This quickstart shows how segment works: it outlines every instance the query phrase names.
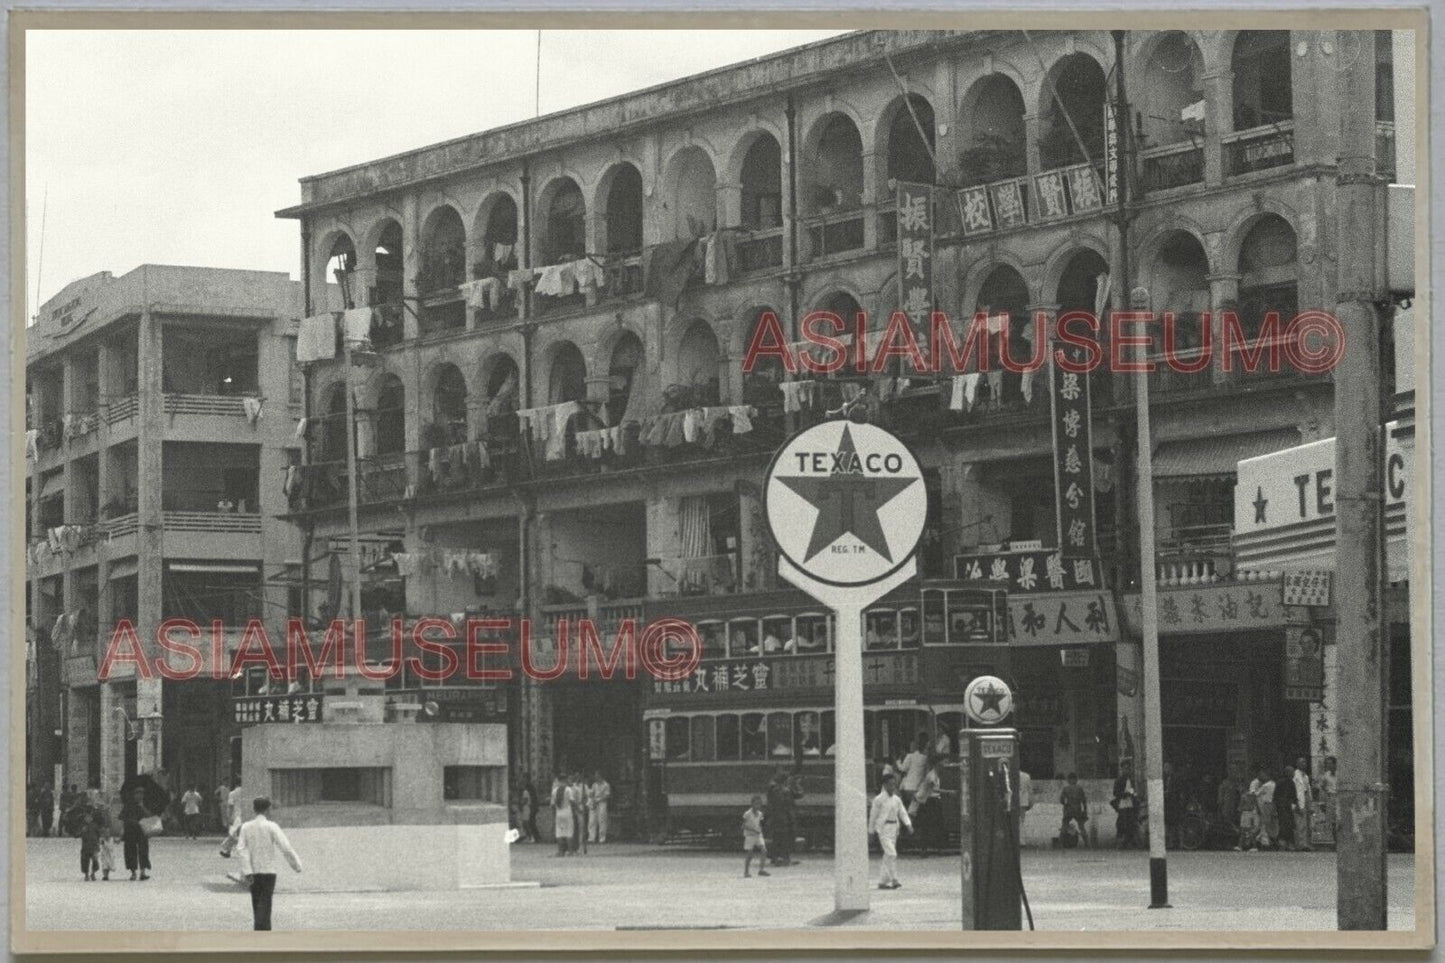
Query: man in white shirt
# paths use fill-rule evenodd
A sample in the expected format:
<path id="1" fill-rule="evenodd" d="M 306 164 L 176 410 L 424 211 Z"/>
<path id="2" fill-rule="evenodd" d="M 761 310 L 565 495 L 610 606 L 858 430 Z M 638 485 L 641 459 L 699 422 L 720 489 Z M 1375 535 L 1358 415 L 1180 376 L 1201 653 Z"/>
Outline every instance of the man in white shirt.
<path id="1" fill-rule="evenodd" d="M 920 732 L 916 742 L 916 747 L 897 763 L 897 770 L 901 775 L 901 781 L 899 785 L 899 794 L 905 807 L 911 804 L 928 771 L 928 753 L 929 737 L 927 733 Z"/>
<path id="2" fill-rule="evenodd" d="M 1296 845 L 1301 850 L 1312 851 L 1311 830 L 1313 807 L 1313 788 L 1311 778 L 1306 769 L 1306 759 L 1300 756 L 1297 761 L 1293 778 L 1295 784 L 1297 800 L 1296 807 Z"/>
<path id="3" fill-rule="evenodd" d="M 869 833 L 877 835 L 883 853 L 882 872 L 878 889 L 898 889 L 901 885 L 896 875 L 897 857 L 897 843 L 900 822 L 912 834 L 913 826 L 905 805 L 895 793 L 896 778 L 890 774 L 883 777 L 883 788 L 870 804 Z"/>
<path id="4" fill-rule="evenodd" d="M 272 804 L 269 798 L 263 796 L 253 799 L 254 817 L 241 826 L 236 850 L 241 859 L 241 870 L 250 888 L 255 930 L 271 930 L 272 901 L 281 855 L 298 874 L 302 869 L 301 861 L 281 828 L 267 817 Z"/>

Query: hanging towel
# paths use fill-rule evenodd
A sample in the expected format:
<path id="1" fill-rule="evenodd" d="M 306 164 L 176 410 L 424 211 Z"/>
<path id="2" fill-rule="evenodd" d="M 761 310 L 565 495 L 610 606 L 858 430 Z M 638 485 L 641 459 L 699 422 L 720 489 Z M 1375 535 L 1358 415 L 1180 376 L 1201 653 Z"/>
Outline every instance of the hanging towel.
<path id="1" fill-rule="evenodd" d="M 589 258 L 582 258 L 566 266 L 571 270 L 576 286 L 584 292 L 590 289 L 594 290 L 603 286 L 603 271 L 601 267 Z"/>
<path id="2" fill-rule="evenodd" d="M 459 285 L 459 291 L 469 308 L 484 308 L 483 280 L 473 280 Z"/>
<path id="3" fill-rule="evenodd" d="M 350 309 L 344 312 L 342 318 L 342 324 L 347 342 L 354 346 L 371 341 L 370 337 L 373 309 L 368 307 Z"/>
<path id="4" fill-rule="evenodd" d="M 284 469 L 283 484 L 283 494 L 289 498 L 295 490 L 298 473 L 298 466 L 294 465 L 289 465 Z"/>
<path id="5" fill-rule="evenodd" d="M 667 304 L 675 305 L 697 269 L 696 239 L 663 242 L 646 249 L 643 254 L 644 291 L 647 296 Z"/>
<path id="6" fill-rule="evenodd" d="M 439 481 L 443 467 L 443 450 L 438 447 L 429 450 L 428 468 L 431 479 L 434 482 Z"/>
<path id="7" fill-rule="evenodd" d="M 411 577 L 415 575 L 417 571 L 417 556 L 411 553 L 393 553 L 392 558 L 396 566 L 398 574 L 403 577 Z"/>
<path id="8" fill-rule="evenodd" d="M 305 438 L 309 424 L 309 418 L 303 417 L 298 420 L 293 437 L 298 440 Z"/>
<path id="9" fill-rule="evenodd" d="M 478 282 L 481 286 L 482 306 L 489 311 L 499 310 L 502 305 L 503 293 L 505 289 L 501 279 L 494 277 L 487 277 Z"/>
<path id="10" fill-rule="evenodd" d="M 26 455 L 33 460 L 38 460 L 38 437 L 39 433 L 37 429 L 30 429 L 26 431 Z"/>
<path id="11" fill-rule="evenodd" d="M 510 270 L 508 275 L 507 286 L 511 289 L 517 291 L 522 291 L 533 279 L 536 273 L 534 269 L 528 268 Z"/>
<path id="12" fill-rule="evenodd" d="M 566 428 L 572 416 L 581 410 L 581 403 L 574 401 L 570 401 L 551 406 L 551 419 L 550 434 L 547 440 L 544 457 L 549 461 L 561 460 L 566 454 Z"/>
<path id="13" fill-rule="evenodd" d="M 329 313 L 307 317 L 299 323 L 296 349 L 297 361 L 301 363 L 333 359 L 336 353 L 335 347 L 336 315 Z"/>
<path id="14" fill-rule="evenodd" d="M 975 372 L 963 376 L 964 380 L 964 397 L 967 408 L 971 409 L 974 404 L 978 385 L 981 377 L 979 373 Z"/>
<path id="15" fill-rule="evenodd" d="M 497 266 L 502 267 L 512 260 L 515 245 L 499 243 L 494 242 L 491 246 L 491 252 L 492 260 Z"/>
<path id="16" fill-rule="evenodd" d="M 751 432 L 753 428 L 751 419 L 755 412 L 752 406 L 746 405 L 734 405 L 727 408 L 731 420 L 734 434 L 743 434 Z"/>
<path id="17" fill-rule="evenodd" d="M 705 239 L 703 252 L 704 264 L 704 281 L 710 285 L 724 285 L 729 283 L 729 268 L 727 254 L 727 245 L 721 233 L 716 233 Z"/>
<path id="18" fill-rule="evenodd" d="M 701 414 L 700 409 L 687 409 L 683 414 L 682 436 L 684 441 L 690 443 L 697 441 L 701 422 Z"/>
<path id="19" fill-rule="evenodd" d="M 262 399 L 250 396 L 242 397 L 242 401 L 244 412 L 249 424 L 254 428 L 257 424 L 262 414 L 263 404 Z"/>
<path id="20" fill-rule="evenodd" d="M 537 294 L 552 296 L 563 296 L 575 293 L 576 279 L 570 263 L 552 265 L 542 268 L 535 289 Z"/>
<path id="21" fill-rule="evenodd" d="M 491 468 L 491 460 L 489 450 L 485 442 L 478 441 L 473 443 L 475 446 L 475 456 L 477 468 L 485 470 Z"/>
<path id="22" fill-rule="evenodd" d="M 1031 368 L 1021 373 L 1021 391 L 1026 403 L 1032 403 L 1033 395 L 1033 383 L 1036 372 L 1036 369 Z"/>

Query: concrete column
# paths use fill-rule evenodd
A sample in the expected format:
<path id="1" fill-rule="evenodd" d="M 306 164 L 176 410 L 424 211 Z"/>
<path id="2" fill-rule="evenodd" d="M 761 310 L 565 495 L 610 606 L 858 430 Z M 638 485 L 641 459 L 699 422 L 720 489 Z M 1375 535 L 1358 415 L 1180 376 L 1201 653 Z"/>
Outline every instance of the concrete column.
<path id="1" fill-rule="evenodd" d="M 741 203 L 742 193 L 742 187 L 740 183 L 724 183 L 720 181 L 716 184 L 718 226 L 720 228 L 740 226 L 742 221 Z"/>
<path id="2" fill-rule="evenodd" d="M 403 290 L 406 306 L 403 311 L 404 337 L 409 340 L 419 336 L 417 276 L 420 270 L 420 217 L 415 196 L 407 195 L 402 202 L 403 264 Z"/>
<path id="3" fill-rule="evenodd" d="M 1358 54 L 1358 50 L 1341 48 L 1341 42 L 1352 43 L 1356 37 L 1366 35 L 1319 31 L 1297 30 L 1290 33 L 1292 104 L 1295 132 L 1295 163 L 1335 166 L 1340 150 L 1338 117 L 1343 106 L 1338 91 L 1338 75 L 1350 58 Z"/>
<path id="4" fill-rule="evenodd" d="M 119 693 L 119 684 L 103 682 L 99 685 L 100 700 L 100 730 L 101 790 L 103 799 L 112 800 L 116 798 L 124 778 L 124 759 L 125 747 L 124 724 L 117 710 L 123 707 L 123 701 Z"/>
<path id="5" fill-rule="evenodd" d="M 1233 91 L 1233 71 L 1224 70 L 1219 72 L 1206 74 L 1201 78 L 1204 84 L 1206 116 L 1203 139 L 1205 184 L 1210 187 L 1221 185 L 1225 176 L 1225 166 L 1223 153 L 1222 134 L 1232 129 Z"/>
<path id="6" fill-rule="evenodd" d="M 66 752 L 64 758 L 64 782 L 76 784 L 82 790 L 89 788 L 88 773 L 89 754 L 93 749 L 88 742 L 89 731 L 88 718 L 93 709 L 91 701 L 84 697 L 85 690 L 73 687 L 69 690 L 66 706 L 65 730 L 66 736 Z"/>
<path id="7" fill-rule="evenodd" d="M 880 196 L 886 193 L 886 185 L 880 185 L 878 181 L 879 175 L 878 158 L 874 152 L 865 148 L 861 156 L 863 175 L 863 187 L 862 206 L 867 213 L 864 219 L 864 248 L 870 250 L 876 249 L 878 244 L 877 219 L 878 210 L 874 207 L 887 201 Z"/>
<path id="8" fill-rule="evenodd" d="M 1211 366 L 1213 382 L 1220 385 L 1230 380 L 1231 374 L 1223 371 L 1223 336 L 1224 324 L 1222 312 L 1237 310 L 1240 274 L 1236 273 L 1219 273 L 1206 276 L 1210 286 L 1210 305 L 1213 316 L 1211 334 L 1214 356 L 1214 362 Z"/>
<path id="9" fill-rule="evenodd" d="M 739 495 L 741 567 L 741 590 L 746 591 L 761 591 L 777 587 L 777 563 L 763 508 L 761 482 L 761 475 L 742 485 Z"/>
<path id="10" fill-rule="evenodd" d="M 1041 119 L 1038 113 L 1028 112 L 1023 115 L 1025 131 L 1027 173 L 1031 179 L 1043 170 L 1039 147 L 1041 132 Z"/>
<path id="11" fill-rule="evenodd" d="M 678 584 L 676 578 L 680 576 L 677 560 L 681 553 L 681 538 L 678 499 L 655 496 L 648 497 L 645 505 L 647 557 L 663 559 L 661 567 L 649 566 L 647 573 L 647 589 L 649 596 L 675 593 Z"/>

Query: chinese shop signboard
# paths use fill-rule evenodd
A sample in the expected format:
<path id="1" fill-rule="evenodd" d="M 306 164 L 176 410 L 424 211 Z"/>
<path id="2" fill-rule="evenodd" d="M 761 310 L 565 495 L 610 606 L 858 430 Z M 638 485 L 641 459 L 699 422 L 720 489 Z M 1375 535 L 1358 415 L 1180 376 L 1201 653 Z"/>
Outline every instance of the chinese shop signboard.
<path id="1" fill-rule="evenodd" d="M 321 723 L 323 713 L 323 697 L 311 692 L 291 695 L 254 696 L 233 699 L 233 721 L 239 725 L 275 723 Z"/>
<path id="2" fill-rule="evenodd" d="M 931 186 L 899 181 L 897 185 L 898 268 L 900 308 L 912 321 L 915 335 L 922 336 L 928 332 L 933 303 L 933 210 Z"/>
<path id="3" fill-rule="evenodd" d="M 1055 477 L 1059 542 L 1064 554 L 1091 557 L 1098 555 L 1094 520 L 1093 461 L 1089 378 L 1085 373 L 1064 370 L 1049 352 Z M 1082 362 L 1082 351 L 1075 348 L 1073 360 Z"/>

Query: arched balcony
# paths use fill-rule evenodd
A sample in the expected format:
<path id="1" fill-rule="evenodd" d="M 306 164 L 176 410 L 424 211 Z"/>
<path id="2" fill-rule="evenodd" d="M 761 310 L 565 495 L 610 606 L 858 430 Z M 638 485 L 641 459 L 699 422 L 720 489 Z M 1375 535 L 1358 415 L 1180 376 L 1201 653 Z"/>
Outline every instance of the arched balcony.
<path id="1" fill-rule="evenodd" d="M 800 212 L 807 221 L 810 256 L 816 258 L 863 248 L 865 241 L 863 204 L 864 198 L 864 173 L 861 136 L 855 123 L 845 114 L 835 113 L 820 120 L 805 147 L 801 182 Z"/>
<path id="2" fill-rule="evenodd" d="M 1143 83 L 1137 86 L 1132 105 L 1139 120 L 1142 136 L 1140 159 L 1141 188 L 1146 192 L 1161 190 L 1202 182 L 1204 178 L 1204 142 L 1206 110 L 1202 55 L 1188 34 L 1182 31 L 1171 31 L 1154 40 L 1143 68 Z"/>
<path id="3" fill-rule="evenodd" d="M 1232 80 L 1232 133 L 1224 137 L 1226 174 L 1233 176 L 1294 164 L 1294 141 L 1291 44 L 1289 31 L 1241 31 L 1235 38 L 1231 56 Z"/>

